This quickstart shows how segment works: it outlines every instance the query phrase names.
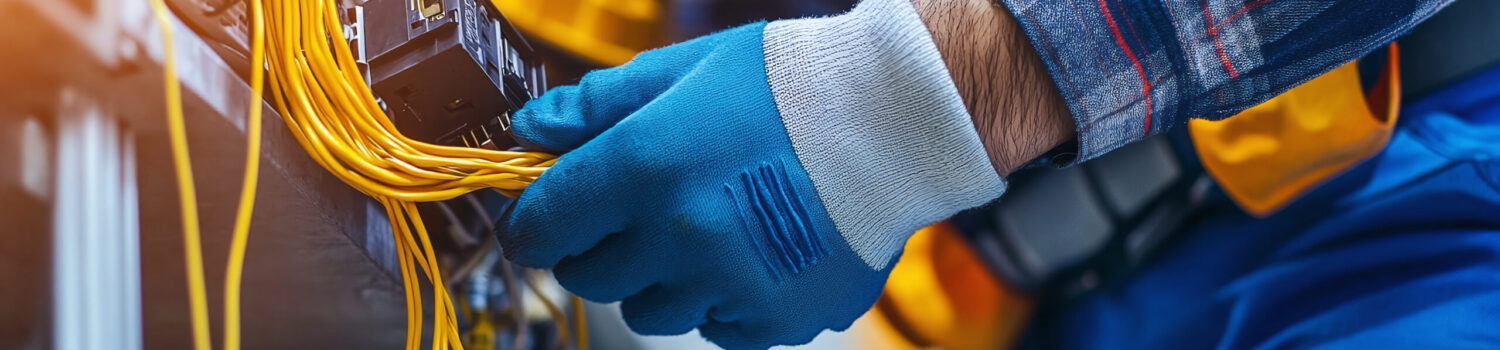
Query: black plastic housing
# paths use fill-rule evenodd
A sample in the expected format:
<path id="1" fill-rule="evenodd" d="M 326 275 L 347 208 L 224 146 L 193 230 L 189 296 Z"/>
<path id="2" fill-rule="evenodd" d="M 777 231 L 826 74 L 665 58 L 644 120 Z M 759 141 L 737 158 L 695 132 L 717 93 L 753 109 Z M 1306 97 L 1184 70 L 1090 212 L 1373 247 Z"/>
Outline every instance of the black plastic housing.
<path id="1" fill-rule="evenodd" d="M 545 91 L 545 74 L 543 65 L 534 50 L 487 0 L 372 0 L 363 6 L 364 48 L 369 58 L 369 72 L 374 93 L 384 102 L 397 127 L 408 137 L 430 143 L 507 149 L 517 144 L 509 135 L 509 114 Z"/>

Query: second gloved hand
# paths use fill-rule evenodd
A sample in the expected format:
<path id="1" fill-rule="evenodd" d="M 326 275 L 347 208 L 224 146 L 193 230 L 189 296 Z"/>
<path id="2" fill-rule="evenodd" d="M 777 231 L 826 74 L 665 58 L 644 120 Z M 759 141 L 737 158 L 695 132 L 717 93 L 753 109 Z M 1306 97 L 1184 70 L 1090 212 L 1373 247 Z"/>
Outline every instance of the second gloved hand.
<path id="1" fill-rule="evenodd" d="M 580 296 L 598 302 L 619 302 L 628 325 L 641 334 L 679 334 L 698 328 L 707 339 L 727 348 L 755 348 L 807 342 L 824 329 L 845 329 L 873 304 L 907 237 L 919 228 L 1000 196 L 1005 184 L 990 164 L 962 102 L 923 23 L 906 0 L 867 0 L 851 13 L 835 17 L 752 24 L 646 53 L 625 66 L 591 73 L 578 86 L 560 87 L 530 103 L 513 117 L 515 136 L 533 147 L 564 152 L 558 163 L 526 189 L 498 232 L 507 256 L 522 265 L 553 268 L 559 283 Z"/>

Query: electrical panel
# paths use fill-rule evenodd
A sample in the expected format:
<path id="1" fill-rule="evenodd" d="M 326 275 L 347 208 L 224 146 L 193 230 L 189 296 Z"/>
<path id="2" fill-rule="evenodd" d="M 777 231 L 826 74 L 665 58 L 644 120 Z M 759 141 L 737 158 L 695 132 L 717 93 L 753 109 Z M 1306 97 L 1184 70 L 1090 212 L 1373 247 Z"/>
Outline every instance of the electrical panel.
<path id="1" fill-rule="evenodd" d="M 407 136 L 420 141 L 440 144 L 505 149 L 515 146 L 516 142 L 509 136 L 509 114 L 545 90 L 545 75 L 543 66 L 533 49 L 487 0 L 374 0 L 349 13 L 362 27 L 356 49 L 368 59 L 370 84 L 399 129 Z"/>
<path id="2" fill-rule="evenodd" d="M 346 37 L 364 76 L 389 116 L 406 137 L 437 144 L 505 149 L 517 145 L 509 136 L 509 114 L 546 90 L 544 66 L 536 52 L 488 0 L 370 0 L 361 4 L 351 1 L 339 1 Z M 227 0 L 167 0 L 169 4 L 197 34 L 206 39 L 236 72 L 248 72 L 248 10 L 243 1 Z"/>

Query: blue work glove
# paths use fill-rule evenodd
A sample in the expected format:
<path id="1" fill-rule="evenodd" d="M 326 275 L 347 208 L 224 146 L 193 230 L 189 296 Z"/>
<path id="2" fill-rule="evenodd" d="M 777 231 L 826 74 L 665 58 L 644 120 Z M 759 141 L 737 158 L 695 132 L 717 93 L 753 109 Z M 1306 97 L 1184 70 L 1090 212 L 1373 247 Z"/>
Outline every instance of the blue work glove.
<path id="1" fill-rule="evenodd" d="M 703 336 L 725 348 L 764 348 L 772 345 L 806 343 L 824 329 L 844 330 L 874 303 L 906 239 L 917 229 L 1000 196 L 1005 184 L 988 160 L 971 121 L 926 28 L 907 0 L 867 0 L 851 13 L 834 17 L 751 24 L 643 54 L 624 66 L 587 74 L 578 86 L 560 87 L 529 103 L 513 117 L 515 136 L 528 146 L 567 153 L 522 194 L 498 234 L 507 257 L 522 265 L 552 269 L 566 289 L 594 302 L 619 302 L 626 322 L 636 332 L 649 335 L 679 334 L 698 328 Z"/>

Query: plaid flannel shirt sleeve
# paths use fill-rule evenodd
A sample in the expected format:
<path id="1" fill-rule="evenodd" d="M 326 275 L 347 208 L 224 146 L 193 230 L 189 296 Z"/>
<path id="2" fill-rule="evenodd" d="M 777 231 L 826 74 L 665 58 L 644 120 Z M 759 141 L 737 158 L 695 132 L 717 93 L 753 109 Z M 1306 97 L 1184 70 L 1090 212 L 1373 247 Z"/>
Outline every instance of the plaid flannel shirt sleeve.
<path id="1" fill-rule="evenodd" d="M 1160 133 L 1191 118 L 1221 119 L 1251 107 L 1386 44 L 1452 1 L 1444 0 L 999 0 L 1016 18 L 1046 65 L 1077 123 L 1077 156 L 1051 158 L 1055 163 L 1069 165 L 1088 160 L 1129 143 Z"/>

